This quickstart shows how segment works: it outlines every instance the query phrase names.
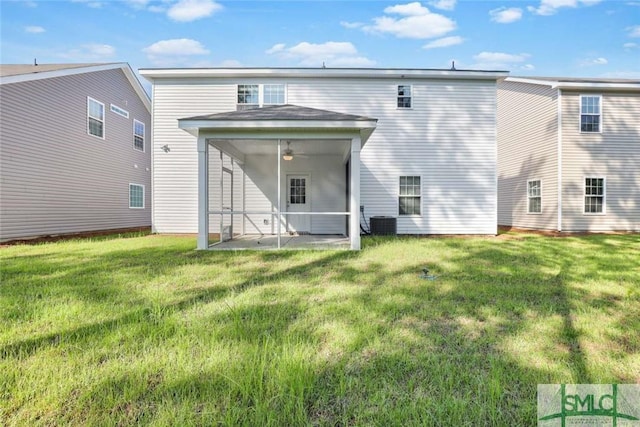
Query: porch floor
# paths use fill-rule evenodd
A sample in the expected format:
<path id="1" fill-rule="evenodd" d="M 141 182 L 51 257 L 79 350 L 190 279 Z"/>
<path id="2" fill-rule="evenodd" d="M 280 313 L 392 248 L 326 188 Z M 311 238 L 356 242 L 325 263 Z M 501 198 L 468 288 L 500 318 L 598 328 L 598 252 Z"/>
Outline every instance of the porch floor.
<path id="1" fill-rule="evenodd" d="M 350 249 L 350 239 L 342 235 L 306 235 L 292 236 L 284 233 L 281 237 L 281 249 L 297 249 L 346 250 Z M 224 242 L 212 244 L 209 248 L 211 250 L 269 250 L 277 249 L 277 236 L 271 235 L 246 235 L 234 237 L 232 240 Z"/>

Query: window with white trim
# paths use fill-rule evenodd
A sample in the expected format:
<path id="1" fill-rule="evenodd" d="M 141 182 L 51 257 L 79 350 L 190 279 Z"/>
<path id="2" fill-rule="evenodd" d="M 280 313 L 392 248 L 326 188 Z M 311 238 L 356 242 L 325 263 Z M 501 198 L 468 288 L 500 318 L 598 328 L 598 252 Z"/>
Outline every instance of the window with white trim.
<path id="1" fill-rule="evenodd" d="M 105 108 L 104 104 L 88 96 L 87 107 L 87 130 L 88 134 L 104 139 L 105 123 Z"/>
<path id="2" fill-rule="evenodd" d="M 284 84 L 265 84 L 263 87 L 263 105 L 281 105 L 285 103 L 285 88 Z"/>
<path id="3" fill-rule="evenodd" d="M 116 105 L 112 104 L 110 104 L 110 111 L 123 117 L 128 118 L 129 118 L 129 112 Z"/>
<path id="4" fill-rule="evenodd" d="M 605 186 L 605 177 L 585 177 L 584 208 L 584 214 L 596 214 L 605 212 L 605 199 L 606 195 Z"/>
<path id="5" fill-rule="evenodd" d="M 412 87 L 409 85 L 397 85 L 397 108 L 412 108 Z"/>
<path id="6" fill-rule="evenodd" d="M 528 180 L 527 185 L 528 213 L 533 214 L 541 213 L 541 180 Z"/>
<path id="7" fill-rule="evenodd" d="M 145 152 L 145 146 L 144 142 L 145 134 L 145 124 L 135 119 L 134 120 L 134 149 Z"/>
<path id="8" fill-rule="evenodd" d="M 400 176 L 399 183 L 399 215 L 405 216 L 414 215 L 421 215 L 421 176 Z"/>
<path id="9" fill-rule="evenodd" d="M 145 198 L 145 189 L 144 185 L 134 184 L 129 184 L 129 208 L 136 209 L 143 209 L 145 206 L 144 202 Z"/>
<path id="10" fill-rule="evenodd" d="M 580 118 L 580 131 L 584 133 L 597 133 L 601 132 L 601 95 L 580 95 L 580 109 L 581 113 Z"/>
<path id="11" fill-rule="evenodd" d="M 237 87 L 237 110 L 243 110 L 257 108 L 269 105 L 281 105 L 285 103 L 285 84 L 253 84 L 249 85 L 239 84 Z"/>

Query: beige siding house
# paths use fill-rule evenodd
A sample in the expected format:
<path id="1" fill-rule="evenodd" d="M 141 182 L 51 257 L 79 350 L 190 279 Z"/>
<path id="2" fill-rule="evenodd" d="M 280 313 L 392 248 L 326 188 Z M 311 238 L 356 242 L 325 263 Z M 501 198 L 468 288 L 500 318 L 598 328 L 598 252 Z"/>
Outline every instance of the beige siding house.
<path id="1" fill-rule="evenodd" d="M 505 226 L 571 232 L 640 231 L 640 81 L 613 79 L 576 79 L 507 77 L 498 83 L 498 223 Z"/>
<path id="2" fill-rule="evenodd" d="M 150 99 L 127 63 L 101 64 L 0 65 L 0 241 L 82 232 L 150 226 L 151 221 L 151 157 L 150 136 L 151 130 Z"/>
<path id="3" fill-rule="evenodd" d="M 398 234 L 493 234 L 497 233 L 496 147 L 496 81 L 507 72 L 409 69 L 370 69 L 241 68 L 235 69 L 143 69 L 139 73 L 153 83 L 153 230 L 160 233 L 199 233 L 198 248 L 209 248 L 208 233 L 231 237 L 238 235 L 278 235 L 288 233 L 349 236 L 352 249 L 359 249 L 360 221 L 367 225 L 373 216 L 396 217 Z"/>

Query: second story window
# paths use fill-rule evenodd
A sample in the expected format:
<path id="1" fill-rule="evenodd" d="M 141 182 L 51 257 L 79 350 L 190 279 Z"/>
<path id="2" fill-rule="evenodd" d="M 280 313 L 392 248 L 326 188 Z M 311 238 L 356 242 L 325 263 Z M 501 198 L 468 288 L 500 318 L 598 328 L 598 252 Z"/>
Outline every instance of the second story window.
<path id="1" fill-rule="evenodd" d="M 409 85 L 398 85 L 397 90 L 397 108 L 412 108 L 412 87 Z"/>
<path id="2" fill-rule="evenodd" d="M 104 134 L 105 108 L 104 104 L 92 98 L 88 97 L 87 114 L 87 118 L 88 122 L 87 124 L 88 134 L 104 139 Z"/>
<path id="3" fill-rule="evenodd" d="M 584 133 L 597 133 L 601 132 L 601 95 L 580 95 L 580 107 L 581 111 L 580 116 L 580 131 Z"/>
<path id="4" fill-rule="evenodd" d="M 238 109 L 242 109 L 255 108 L 259 107 L 259 85 L 238 85 L 237 94 L 237 99 Z"/>
<path id="5" fill-rule="evenodd" d="M 145 148 L 144 149 L 145 128 L 145 124 L 139 121 L 134 119 L 134 149 L 144 152 Z"/>
<path id="6" fill-rule="evenodd" d="M 263 87 L 263 105 L 280 105 L 285 103 L 285 91 L 284 84 L 265 84 Z"/>
<path id="7" fill-rule="evenodd" d="M 237 110 L 243 110 L 261 107 L 271 105 L 281 105 L 285 103 L 285 84 L 255 84 L 247 85 L 241 84 L 237 86 Z"/>

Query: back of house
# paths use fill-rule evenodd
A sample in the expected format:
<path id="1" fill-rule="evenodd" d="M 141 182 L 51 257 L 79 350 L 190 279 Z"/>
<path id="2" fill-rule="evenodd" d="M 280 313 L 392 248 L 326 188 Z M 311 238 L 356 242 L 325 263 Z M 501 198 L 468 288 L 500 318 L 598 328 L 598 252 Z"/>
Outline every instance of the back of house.
<path id="1" fill-rule="evenodd" d="M 621 79 L 592 79 L 537 77 L 508 77 L 500 81 L 498 87 L 498 178 L 499 224 L 514 227 L 572 232 L 640 231 L 640 81 Z"/>
<path id="2" fill-rule="evenodd" d="M 198 169 L 198 138 L 206 138 L 209 165 L 206 212 L 210 232 L 224 231 L 223 221 L 237 233 L 276 234 L 279 210 L 286 213 L 284 231 L 317 234 L 350 234 L 348 217 L 355 217 L 368 224 L 371 217 L 396 217 L 399 234 L 496 234 L 497 214 L 496 173 L 496 80 L 508 73 L 492 71 L 379 69 L 240 68 L 236 69 L 142 69 L 141 74 L 153 83 L 153 163 L 153 229 L 158 232 L 194 233 L 198 228 Z M 360 131 L 358 169 L 350 165 L 354 151 L 352 131 Z M 358 173 L 357 189 L 350 185 L 351 173 Z M 238 213 L 230 219 L 224 216 L 224 210 Z"/>
<path id="3" fill-rule="evenodd" d="M 127 63 L 107 64 L 0 65 L 0 241 L 74 233 L 131 228 L 148 227 L 151 222 L 151 162 L 149 136 L 151 123 L 149 98 Z"/>

